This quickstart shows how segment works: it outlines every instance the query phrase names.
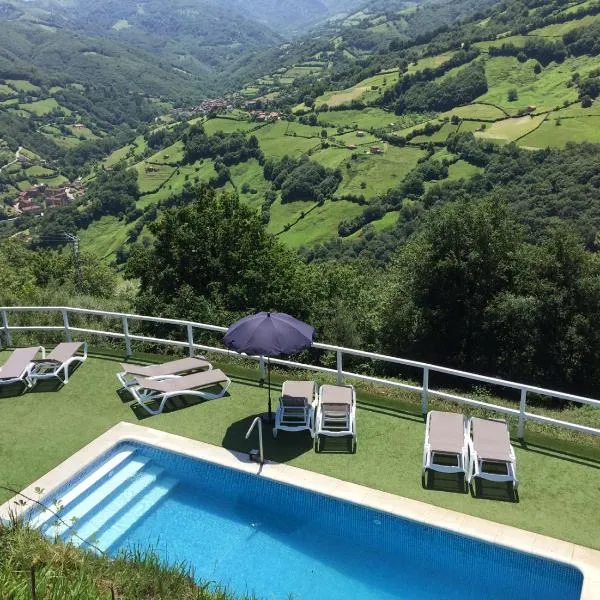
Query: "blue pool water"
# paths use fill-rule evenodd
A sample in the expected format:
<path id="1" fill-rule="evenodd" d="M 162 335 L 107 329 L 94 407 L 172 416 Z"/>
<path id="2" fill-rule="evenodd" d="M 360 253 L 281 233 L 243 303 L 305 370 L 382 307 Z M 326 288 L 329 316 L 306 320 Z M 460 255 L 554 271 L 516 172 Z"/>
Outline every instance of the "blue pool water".
<path id="1" fill-rule="evenodd" d="M 63 520 L 76 519 L 76 532 L 112 555 L 131 547 L 153 547 L 168 562 L 188 562 L 198 580 L 216 582 L 239 594 L 254 593 L 260 598 L 310 600 L 393 600 L 575 600 L 581 596 L 582 574 L 570 566 L 483 542 L 363 507 L 144 445 L 129 443 L 118 445 L 45 501 L 61 500 Z M 77 544 L 82 543 L 47 513 L 32 513 L 32 524 L 51 536 L 59 535 Z"/>

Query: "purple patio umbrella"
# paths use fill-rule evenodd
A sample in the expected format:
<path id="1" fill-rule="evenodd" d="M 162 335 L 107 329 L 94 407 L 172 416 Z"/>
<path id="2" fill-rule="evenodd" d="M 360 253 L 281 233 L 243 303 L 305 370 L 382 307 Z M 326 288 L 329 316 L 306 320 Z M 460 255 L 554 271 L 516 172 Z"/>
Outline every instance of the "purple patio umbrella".
<path id="1" fill-rule="evenodd" d="M 294 354 L 311 345 L 313 341 L 314 331 L 313 327 L 285 313 L 276 313 L 260 312 L 260 313 L 243 318 L 230 326 L 224 338 L 225 345 L 230 349 L 250 355 L 259 355 L 267 357 L 268 387 L 269 391 L 268 402 L 268 421 L 272 422 L 272 413 L 270 379 L 270 357 Z"/>

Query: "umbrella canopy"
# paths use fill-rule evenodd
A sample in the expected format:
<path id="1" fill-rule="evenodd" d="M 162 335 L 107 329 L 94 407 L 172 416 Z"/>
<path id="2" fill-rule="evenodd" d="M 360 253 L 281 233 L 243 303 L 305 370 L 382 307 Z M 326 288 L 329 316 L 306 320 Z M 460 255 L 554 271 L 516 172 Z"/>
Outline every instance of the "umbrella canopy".
<path id="1" fill-rule="evenodd" d="M 224 338 L 224 342 L 227 347 L 240 353 L 270 357 L 293 354 L 311 345 L 313 341 L 314 328 L 285 313 L 272 313 L 263 312 L 248 316 L 230 326 Z M 267 369 L 268 377 L 268 405 L 267 422 L 272 423 L 270 372 L 270 362 L 268 361 Z"/>
<path id="2" fill-rule="evenodd" d="M 224 338 L 224 342 L 227 347 L 241 353 L 271 357 L 296 353 L 312 344 L 314 333 L 313 327 L 285 313 L 272 313 L 263 312 L 248 316 L 230 326 Z"/>

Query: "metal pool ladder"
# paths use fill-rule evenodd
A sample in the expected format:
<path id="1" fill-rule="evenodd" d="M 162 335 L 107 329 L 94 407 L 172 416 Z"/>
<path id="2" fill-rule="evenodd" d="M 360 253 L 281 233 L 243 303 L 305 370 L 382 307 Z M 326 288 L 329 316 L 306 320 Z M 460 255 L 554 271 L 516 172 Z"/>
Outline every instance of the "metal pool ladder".
<path id="1" fill-rule="evenodd" d="M 258 426 L 259 442 L 259 450 L 253 449 L 249 452 L 249 456 L 251 460 L 264 464 L 263 438 L 262 429 L 262 421 L 260 417 L 256 417 L 253 421 L 251 425 L 246 434 L 245 439 L 248 439 L 255 427 Z"/>

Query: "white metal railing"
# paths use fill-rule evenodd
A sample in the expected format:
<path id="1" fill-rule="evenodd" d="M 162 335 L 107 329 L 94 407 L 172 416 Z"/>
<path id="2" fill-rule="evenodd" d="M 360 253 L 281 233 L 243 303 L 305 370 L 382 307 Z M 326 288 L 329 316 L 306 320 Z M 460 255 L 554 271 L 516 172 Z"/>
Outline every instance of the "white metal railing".
<path id="1" fill-rule="evenodd" d="M 518 417 L 518 438 L 524 438 L 526 420 L 549 424 L 583 433 L 600 436 L 600 429 L 556 419 L 527 412 L 527 394 L 541 395 L 600 408 L 600 401 L 593 399 L 548 389 L 411 360 L 321 343 L 314 343 L 312 347 L 336 354 L 336 369 L 281 359 L 271 358 L 273 364 L 335 375 L 340 385 L 348 378 L 420 393 L 423 414 L 427 414 L 429 397 L 431 396 L 504 414 Z M 195 330 L 209 331 L 222 334 L 228 331 L 226 327 L 174 319 L 69 307 L 0 307 L 5 345 L 12 346 L 12 332 L 27 331 L 62 331 L 67 341 L 71 341 L 73 334 L 97 335 L 124 340 L 126 355 L 132 355 L 132 341 L 186 348 L 192 357 L 197 349 L 233 356 L 240 355 L 226 348 L 203 345 L 195 342 L 194 335 Z M 478 382 L 521 391 L 519 409 L 511 408 L 452 394 L 431 388 L 429 384 L 430 373 L 438 373 Z M 415 368 L 422 371 L 422 385 L 414 385 L 394 379 L 386 379 L 343 370 L 343 359 L 344 355 L 357 357 Z M 130 325 L 132 321 L 151 322 L 182 327 L 186 340 L 169 340 L 130 333 Z M 35 312 L 56 313 L 62 315 L 63 325 L 42 326 L 38 325 L 14 326 L 9 324 L 9 313 L 31 313 Z M 120 331 L 97 330 L 71 326 L 70 316 L 80 314 L 120 320 Z M 243 356 L 259 362 L 260 379 L 265 378 L 265 365 L 264 356 Z"/>
<path id="2" fill-rule="evenodd" d="M 261 417 L 256 417 L 253 421 L 245 436 L 246 441 L 249 438 L 253 430 L 258 426 L 258 433 L 259 443 L 258 456 L 260 464 L 263 465 L 264 463 L 263 433 L 262 430 L 262 421 Z M 254 451 L 250 451 L 250 457 L 252 458 L 254 455 Z"/>

